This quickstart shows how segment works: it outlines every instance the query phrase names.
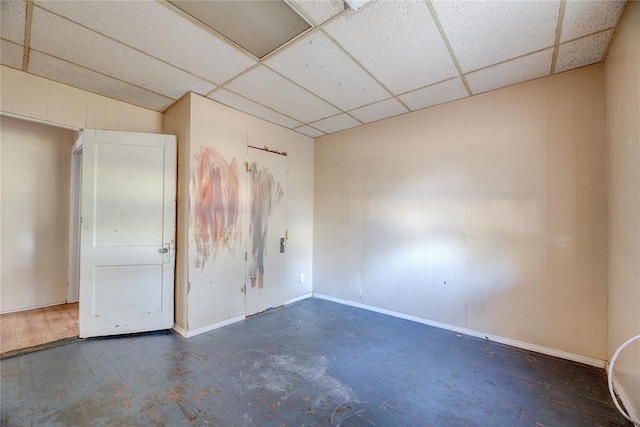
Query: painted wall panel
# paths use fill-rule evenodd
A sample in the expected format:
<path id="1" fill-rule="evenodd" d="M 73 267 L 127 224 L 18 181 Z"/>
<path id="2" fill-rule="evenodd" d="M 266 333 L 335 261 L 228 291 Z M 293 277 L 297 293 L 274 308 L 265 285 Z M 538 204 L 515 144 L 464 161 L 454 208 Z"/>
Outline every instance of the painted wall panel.
<path id="1" fill-rule="evenodd" d="M 281 279 L 284 283 L 285 300 L 289 300 L 312 292 L 313 280 L 312 255 L 313 223 L 313 145 L 311 140 L 307 137 L 251 116 L 247 116 L 247 141 L 250 146 L 265 147 L 287 153 L 288 177 L 287 181 L 286 212 L 288 236 L 286 251 L 286 274 Z M 304 274 L 305 278 L 304 284 L 300 282 L 300 274 Z"/>
<path id="2" fill-rule="evenodd" d="M 60 129 L 7 117 L 0 117 L 1 180 L 1 231 L 2 251 L 0 287 L 1 291 L 1 311 L 6 312 L 66 302 L 67 292 L 69 213 L 71 146 L 74 141 L 74 134 L 71 130 Z"/>
<path id="3" fill-rule="evenodd" d="M 183 97 L 169 108 L 164 114 L 163 123 L 163 132 L 167 134 L 176 135 L 177 140 L 178 174 L 177 180 L 176 223 L 176 264 L 174 298 L 175 316 L 175 324 L 184 331 L 188 330 L 188 273 L 189 269 L 188 260 L 188 239 L 189 217 L 189 188 L 190 152 L 189 148 L 190 134 L 190 119 L 191 103 L 189 97 Z"/>
<path id="4" fill-rule="evenodd" d="M 608 150 L 609 180 L 608 184 L 609 220 L 609 250 L 608 297 L 609 301 L 608 356 L 612 356 L 618 346 L 633 336 L 640 334 L 640 117 L 640 31 L 640 3 L 631 2 L 604 66 L 607 123 L 606 134 Z M 640 342 L 636 342 L 622 353 L 615 366 L 615 374 L 633 403 L 636 414 L 640 413 Z"/>
<path id="5" fill-rule="evenodd" d="M 108 98 L 29 74 L 1 65 L 0 72 L 0 111 L 14 115 L 69 127 L 156 133 L 162 133 L 162 113 L 160 113 Z"/>
<path id="6" fill-rule="evenodd" d="M 165 115 L 164 132 L 177 134 L 179 147 L 177 268 L 176 291 L 176 304 L 183 307 L 176 311 L 176 324 L 187 333 L 196 330 L 204 330 L 213 325 L 245 314 L 245 300 L 243 290 L 245 282 L 245 252 L 248 248 L 246 239 L 248 179 L 245 164 L 249 145 L 287 152 L 287 195 L 285 204 L 288 232 L 285 272 L 278 280 L 283 287 L 286 300 L 310 293 L 312 288 L 313 160 L 313 142 L 310 138 L 250 116 L 194 94 L 189 94 L 168 109 Z M 212 246 L 208 254 L 200 250 L 205 234 L 201 225 L 212 214 L 203 210 L 197 199 L 206 183 L 202 173 L 212 168 L 201 168 L 203 152 L 209 153 L 210 164 L 226 164 L 225 171 L 235 161 L 238 191 L 241 197 L 238 216 L 233 233 L 223 233 L 219 244 Z M 305 282 L 300 284 L 300 272 L 305 274 Z M 228 182 L 221 187 L 229 188 Z"/>
<path id="7" fill-rule="evenodd" d="M 600 205 L 606 204 L 606 192 L 602 183 L 605 172 L 604 120 L 602 66 L 593 66 L 549 78 L 541 79 L 316 139 L 314 158 L 314 292 L 600 359 L 606 358 L 606 297 L 606 256 L 606 216 Z"/>
<path id="8" fill-rule="evenodd" d="M 212 251 L 208 256 L 199 251 L 197 245 L 198 234 L 207 233 L 197 225 L 198 218 L 203 218 L 205 224 L 217 220 L 209 216 L 213 213 L 205 207 L 198 207 L 198 192 L 203 191 L 205 186 L 210 184 L 205 181 L 216 179 L 209 174 L 211 164 L 204 157 L 208 150 L 214 150 L 230 168 L 235 164 L 234 171 L 229 171 L 229 182 L 222 177 L 221 187 L 236 190 L 243 201 L 246 196 L 247 186 L 247 177 L 244 165 L 247 153 L 247 134 L 246 115 L 202 97 L 191 95 L 190 160 L 190 213 L 189 236 L 189 329 L 197 329 L 244 314 L 244 295 L 242 291 L 245 281 L 245 243 L 246 205 L 242 202 L 235 224 L 225 229 L 219 239 L 214 236 L 205 237 Z M 231 209 L 225 206 L 221 215 L 232 216 Z M 224 168 L 219 164 L 213 167 L 221 167 L 224 175 Z M 232 184 L 230 179 L 234 179 L 238 184 Z M 193 187 L 196 182 L 200 187 Z"/>

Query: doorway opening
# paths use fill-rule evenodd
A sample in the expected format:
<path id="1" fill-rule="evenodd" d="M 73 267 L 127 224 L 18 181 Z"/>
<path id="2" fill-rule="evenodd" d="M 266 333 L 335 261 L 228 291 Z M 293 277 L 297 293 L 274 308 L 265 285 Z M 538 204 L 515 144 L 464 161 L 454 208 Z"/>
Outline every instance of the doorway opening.
<path id="1" fill-rule="evenodd" d="M 33 347 L 61 340 L 72 339 L 78 337 L 78 266 L 79 252 L 74 254 L 73 244 L 79 233 L 79 202 L 80 192 L 72 190 L 81 175 L 81 147 L 77 153 L 73 144 L 78 135 L 77 131 L 2 115 L 1 120 L 0 155 L 1 163 L 0 174 L 2 211 L 0 221 L 2 246 L 0 252 L 2 271 L 0 281 L 1 300 L 0 317 L 1 334 L 0 353 L 3 357 Z"/>
<path id="2" fill-rule="evenodd" d="M 0 354 L 61 339 L 60 331 L 50 330 L 57 324 L 71 337 L 107 336 L 166 329 L 173 327 L 175 245 L 176 137 L 168 135 L 84 129 L 80 135 L 77 129 L 68 129 L 1 116 L 1 208 L 0 225 L 2 233 L 0 292 L 0 314 L 8 316 L 1 322 L 24 334 L 3 333 Z M 30 327 L 38 324 L 34 316 L 43 315 L 46 328 L 39 327 L 35 335 Z M 31 335 L 20 344 L 7 342 L 10 335 L 20 339 L 22 335 Z M 41 310 L 46 307 L 63 305 L 57 309 Z"/>

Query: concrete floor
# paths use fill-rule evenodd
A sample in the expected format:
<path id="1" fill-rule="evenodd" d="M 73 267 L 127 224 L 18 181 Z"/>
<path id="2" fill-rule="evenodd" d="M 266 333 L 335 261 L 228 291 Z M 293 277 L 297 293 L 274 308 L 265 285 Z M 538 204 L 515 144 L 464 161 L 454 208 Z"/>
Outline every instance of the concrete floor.
<path id="1" fill-rule="evenodd" d="M 85 340 L 1 360 L 1 424 L 8 426 L 41 425 L 101 425 L 338 426 L 628 426 L 609 398 L 604 370 L 549 357 L 322 300 L 309 299 L 188 340 L 168 331 L 127 337 Z"/>

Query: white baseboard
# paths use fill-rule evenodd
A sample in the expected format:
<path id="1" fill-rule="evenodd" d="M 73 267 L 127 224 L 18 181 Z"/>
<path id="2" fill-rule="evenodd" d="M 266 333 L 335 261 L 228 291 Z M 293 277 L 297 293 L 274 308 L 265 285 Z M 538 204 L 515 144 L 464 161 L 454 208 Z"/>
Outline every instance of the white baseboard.
<path id="1" fill-rule="evenodd" d="M 390 310 L 364 304 L 348 300 L 341 299 L 321 294 L 313 293 L 314 297 L 379 313 L 431 326 L 438 328 L 495 342 L 560 358 L 573 361 L 600 368 L 604 368 L 607 363 L 603 360 L 594 358 L 525 342 L 490 334 L 487 334 L 474 330 L 427 319 Z"/>
<path id="2" fill-rule="evenodd" d="M 63 301 L 48 303 L 40 305 L 31 306 L 23 308 L 8 310 L 0 312 L 0 314 L 18 313 L 19 312 L 26 311 L 43 308 L 50 307 L 58 305 L 62 305 L 70 303 L 74 303 L 72 302 L 68 302 L 67 300 L 63 300 Z"/>
<path id="3" fill-rule="evenodd" d="M 292 304 L 299 301 L 309 298 L 310 298 L 314 295 L 312 293 L 308 293 L 303 295 L 289 299 L 285 301 L 285 306 L 288 305 Z"/>
<path id="4" fill-rule="evenodd" d="M 247 317 L 244 315 L 235 317 L 203 327 L 196 329 L 188 331 L 181 327 L 175 324 L 172 329 L 182 336 L 188 338 L 208 332 L 243 320 Z M 313 295 L 312 293 L 308 293 L 285 301 L 285 305 L 289 305 L 307 298 L 311 298 Z"/>
<path id="5" fill-rule="evenodd" d="M 187 330 L 181 327 L 176 324 L 174 324 L 172 328 L 172 330 L 173 330 L 182 336 L 186 338 L 187 338 Z"/>
<path id="6" fill-rule="evenodd" d="M 630 418 L 636 423 L 640 424 L 640 417 L 639 412 L 634 406 L 633 402 L 630 398 L 626 390 L 613 373 L 612 378 L 612 382 L 615 393 L 619 396 L 621 402 L 623 407 L 626 411 Z"/>
<path id="7" fill-rule="evenodd" d="M 218 329 L 225 326 L 245 320 L 246 316 L 242 315 L 236 317 L 230 318 L 223 321 L 195 329 L 191 330 L 186 330 L 174 324 L 173 329 L 174 330 L 181 335 L 186 338 L 190 338 L 213 330 Z"/>

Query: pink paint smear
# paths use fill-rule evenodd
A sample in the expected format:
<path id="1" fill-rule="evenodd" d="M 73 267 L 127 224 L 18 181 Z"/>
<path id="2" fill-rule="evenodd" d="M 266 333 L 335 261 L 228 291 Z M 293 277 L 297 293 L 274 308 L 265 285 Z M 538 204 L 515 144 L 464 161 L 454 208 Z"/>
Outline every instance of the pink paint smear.
<path id="1" fill-rule="evenodd" d="M 192 206 L 196 254 L 195 266 L 204 268 L 204 262 L 211 257 L 215 258 L 217 252 L 221 247 L 233 252 L 236 242 L 240 240 L 241 235 L 238 229 L 239 199 L 239 186 L 237 166 L 235 157 L 229 164 L 216 150 L 210 147 L 203 147 L 199 154 L 195 156 L 195 167 L 191 175 L 190 191 Z"/>

